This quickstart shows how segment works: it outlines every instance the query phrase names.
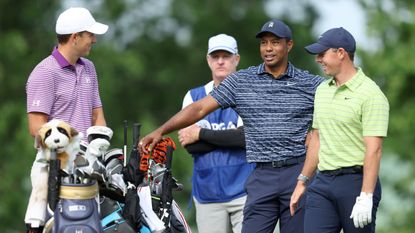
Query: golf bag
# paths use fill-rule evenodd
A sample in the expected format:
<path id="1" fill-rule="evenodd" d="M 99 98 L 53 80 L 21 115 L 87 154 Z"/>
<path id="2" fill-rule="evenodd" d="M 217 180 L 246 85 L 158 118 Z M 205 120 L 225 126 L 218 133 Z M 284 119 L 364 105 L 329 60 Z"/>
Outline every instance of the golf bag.
<path id="1" fill-rule="evenodd" d="M 171 166 L 172 154 L 175 147 L 173 140 L 166 138 L 156 145 L 152 154 L 146 155 L 140 154 L 137 145 L 139 138 L 139 124 L 134 124 L 133 139 L 133 146 L 126 164 L 126 150 L 116 149 L 108 150 L 110 137 L 106 135 L 108 130 L 95 127 L 93 133 L 89 134 L 94 136 L 89 140 L 89 144 L 81 145 L 81 149 L 75 162 L 75 172 L 68 177 L 62 177 L 60 173 L 59 160 L 55 159 L 50 161 L 48 193 L 49 216 L 44 228 L 44 233 L 132 233 L 192 233 L 178 205 L 173 199 L 172 191 L 183 189 L 172 176 Z"/>
<path id="2" fill-rule="evenodd" d="M 98 186 L 96 181 L 92 181 L 91 183 L 85 184 L 62 184 L 60 187 L 59 200 L 54 211 L 53 217 L 50 218 L 46 224 L 44 232 L 61 233 L 73 233 L 77 232 L 90 233 L 100 233 L 104 232 L 100 223 L 100 219 L 97 200 L 98 196 Z"/>

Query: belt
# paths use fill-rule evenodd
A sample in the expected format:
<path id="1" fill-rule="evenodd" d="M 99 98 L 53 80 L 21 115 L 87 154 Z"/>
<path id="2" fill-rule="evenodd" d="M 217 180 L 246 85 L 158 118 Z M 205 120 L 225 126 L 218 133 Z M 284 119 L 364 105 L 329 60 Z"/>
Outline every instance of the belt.
<path id="1" fill-rule="evenodd" d="M 305 161 L 305 156 L 302 156 L 302 157 L 286 159 L 286 160 L 277 161 L 267 162 L 257 162 L 256 165 L 258 167 L 263 168 L 267 167 L 272 168 L 278 168 L 290 166 L 298 164 Z"/>
<path id="2" fill-rule="evenodd" d="M 338 176 L 348 174 L 363 174 L 363 166 L 357 165 L 358 166 L 345 167 L 333 170 L 327 170 L 319 171 L 320 173 L 331 176 Z"/>

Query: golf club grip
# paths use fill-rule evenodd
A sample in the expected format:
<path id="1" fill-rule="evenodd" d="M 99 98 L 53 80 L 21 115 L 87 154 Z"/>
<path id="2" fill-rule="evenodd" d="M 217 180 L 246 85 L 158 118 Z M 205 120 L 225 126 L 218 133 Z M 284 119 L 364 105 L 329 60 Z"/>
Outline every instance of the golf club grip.
<path id="1" fill-rule="evenodd" d="M 54 159 L 49 161 L 49 168 L 48 187 L 48 191 L 47 200 L 49 204 L 50 210 L 54 211 L 58 203 L 59 199 L 59 191 L 61 183 L 60 178 L 59 172 L 60 168 L 60 161 L 59 159 Z M 56 158 L 56 153 L 55 151 L 51 151 L 51 157 L 55 157 Z"/>
<path id="2" fill-rule="evenodd" d="M 134 123 L 133 126 L 133 147 L 136 147 L 140 136 L 140 132 L 141 124 L 139 123 Z"/>
<path id="3" fill-rule="evenodd" d="M 173 153 L 174 149 L 173 147 L 169 146 L 167 146 L 166 159 L 166 169 L 170 170 L 172 166 Z"/>
<path id="4" fill-rule="evenodd" d="M 124 138 L 123 153 L 124 157 L 123 162 L 123 166 L 126 167 L 128 158 L 127 157 L 127 136 L 128 128 L 128 124 L 127 120 L 124 120 L 124 136 L 123 134 Z"/>
<path id="5" fill-rule="evenodd" d="M 124 120 L 124 133 L 123 131 L 124 135 L 124 145 L 127 145 L 127 136 L 128 128 L 128 124 L 127 120 Z"/>

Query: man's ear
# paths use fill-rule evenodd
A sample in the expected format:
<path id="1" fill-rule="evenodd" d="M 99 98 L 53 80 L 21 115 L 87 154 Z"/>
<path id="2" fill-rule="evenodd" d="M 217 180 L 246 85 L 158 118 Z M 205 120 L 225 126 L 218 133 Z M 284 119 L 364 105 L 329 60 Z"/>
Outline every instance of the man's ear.
<path id="1" fill-rule="evenodd" d="M 239 64 L 240 60 L 240 55 L 239 54 L 235 54 L 235 58 L 236 68 Z"/>
<path id="2" fill-rule="evenodd" d="M 294 44 L 294 42 L 291 38 L 290 40 L 287 40 L 288 53 L 290 50 L 291 50 Z"/>
<path id="3" fill-rule="evenodd" d="M 342 48 L 339 48 L 337 49 L 339 58 L 342 60 L 347 56 L 348 56 L 348 54 L 346 50 Z"/>

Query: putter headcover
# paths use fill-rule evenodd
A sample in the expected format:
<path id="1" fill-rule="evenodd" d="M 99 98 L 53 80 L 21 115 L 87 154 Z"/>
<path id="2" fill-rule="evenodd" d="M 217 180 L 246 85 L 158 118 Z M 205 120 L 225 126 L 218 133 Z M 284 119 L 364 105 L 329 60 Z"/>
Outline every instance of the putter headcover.
<path id="1" fill-rule="evenodd" d="M 172 147 L 174 151 L 176 148 L 176 146 L 173 140 L 169 137 L 167 137 L 158 142 L 151 153 L 151 156 L 154 161 L 154 162 L 163 164 L 166 162 L 167 154 L 167 149 L 168 147 Z M 148 161 L 150 157 L 150 154 L 141 154 L 140 166 L 140 170 L 143 171 L 147 171 L 148 169 L 148 165 L 149 165 Z"/>
<path id="2" fill-rule="evenodd" d="M 87 129 L 87 139 L 89 143 L 95 139 L 100 138 L 110 141 L 113 135 L 113 131 L 109 128 L 105 126 L 92 126 Z"/>

